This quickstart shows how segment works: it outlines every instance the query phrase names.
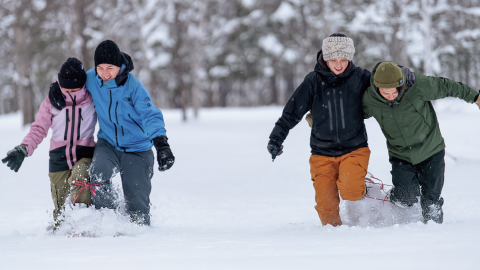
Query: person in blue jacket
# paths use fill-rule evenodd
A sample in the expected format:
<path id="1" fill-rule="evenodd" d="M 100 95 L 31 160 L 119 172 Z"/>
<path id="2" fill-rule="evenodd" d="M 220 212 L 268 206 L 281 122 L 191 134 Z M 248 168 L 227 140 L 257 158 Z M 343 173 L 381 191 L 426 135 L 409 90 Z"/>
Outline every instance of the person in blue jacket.
<path id="1" fill-rule="evenodd" d="M 99 126 L 98 139 L 90 170 L 92 194 L 92 201 L 97 209 L 104 207 L 114 209 L 118 208 L 118 201 L 110 179 L 119 171 L 121 177 L 126 207 L 126 211 L 130 216 L 132 222 L 143 225 L 150 225 L 150 205 L 151 179 L 153 175 L 154 155 L 152 149 L 154 145 L 157 152 L 158 170 L 163 171 L 168 170 L 173 166 L 175 159 L 167 141 L 165 125 L 162 112 L 154 105 L 151 96 L 142 83 L 130 73 L 134 69 L 132 59 L 128 54 L 121 52 L 116 43 L 110 40 L 105 40 L 96 47 L 94 58 L 95 68 L 87 71 L 86 87 L 92 96 L 98 117 Z"/>

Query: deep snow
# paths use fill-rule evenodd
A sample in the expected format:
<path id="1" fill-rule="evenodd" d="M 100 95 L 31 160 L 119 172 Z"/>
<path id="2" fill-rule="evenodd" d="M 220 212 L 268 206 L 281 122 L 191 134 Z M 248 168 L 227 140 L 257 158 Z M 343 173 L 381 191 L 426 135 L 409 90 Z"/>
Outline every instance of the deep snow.
<path id="1" fill-rule="evenodd" d="M 268 136 L 281 113 L 281 107 L 222 109 L 204 109 L 200 111 L 200 118 L 184 123 L 180 121 L 180 112 L 175 110 L 164 111 L 167 133 L 176 161 L 172 169 L 163 173 L 156 171 L 153 179 L 151 227 L 138 227 L 127 222 L 126 218 L 109 210 L 96 211 L 82 206 L 67 209 L 67 223 L 56 235 L 46 231 L 53 206 L 51 199 L 48 175 L 48 157 L 49 137 L 41 144 L 32 157 L 27 158 L 17 174 L 9 170 L 4 164 L 0 164 L 0 183 L 2 190 L 0 207 L 0 269 L 153 269 L 364 269 L 479 269 L 480 203 L 478 174 L 480 141 L 478 136 L 480 113 L 476 106 L 454 99 L 436 101 L 437 114 L 450 157 L 446 157 L 446 179 L 443 193 L 445 219 L 442 225 L 419 222 L 414 209 L 410 209 L 409 223 L 392 224 L 392 216 L 396 210 L 378 201 L 366 199 L 356 203 L 342 202 L 342 215 L 345 225 L 335 228 L 330 226 L 322 227 L 314 207 L 314 192 L 309 172 L 309 128 L 304 120 L 292 131 L 284 144 L 284 154 L 272 162 L 266 148 Z M 389 162 L 384 138 L 374 118 L 366 121 L 371 153 L 369 171 L 386 183 L 391 183 Z M 21 127 L 21 114 L 0 116 L 0 152 L 2 156 L 20 142 L 29 129 Z M 357 223 L 348 211 L 354 208 L 364 211 Z M 369 220 L 372 206 L 381 216 Z"/>

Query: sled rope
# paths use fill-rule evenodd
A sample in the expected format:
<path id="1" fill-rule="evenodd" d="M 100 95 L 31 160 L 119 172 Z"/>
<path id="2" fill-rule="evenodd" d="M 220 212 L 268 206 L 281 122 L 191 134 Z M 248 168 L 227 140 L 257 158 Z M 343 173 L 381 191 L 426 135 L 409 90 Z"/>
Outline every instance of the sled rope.
<path id="1" fill-rule="evenodd" d="M 377 178 L 372 174 L 369 172 L 367 172 L 368 176 L 369 177 L 365 177 L 365 183 L 380 185 L 380 190 L 384 192 L 386 194 L 384 198 L 382 199 L 377 198 L 368 196 L 363 196 L 367 198 L 383 201 L 381 202 L 385 203 L 383 202 L 388 201 L 390 200 L 388 198 L 387 200 L 388 194 L 385 190 L 385 186 L 394 186 L 392 185 L 384 184 L 383 181 L 378 178 Z M 373 179 L 378 180 L 379 182 L 379 183 L 374 181 Z"/>
<path id="2" fill-rule="evenodd" d="M 82 181 L 74 180 L 72 182 L 73 185 L 81 186 L 82 187 L 77 195 L 74 200 L 73 203 L 74 204 L 76 200 L 77 200 L 81 193 L 84 189 L 91 189 L 93 196 L 97 195 L 96 194 L 94 187 L 94 186 L 98 186 L 106 183 L 106 181 L 102 183 L 96 184 L 91 184 L 87 183 L 87 180 Z"/>

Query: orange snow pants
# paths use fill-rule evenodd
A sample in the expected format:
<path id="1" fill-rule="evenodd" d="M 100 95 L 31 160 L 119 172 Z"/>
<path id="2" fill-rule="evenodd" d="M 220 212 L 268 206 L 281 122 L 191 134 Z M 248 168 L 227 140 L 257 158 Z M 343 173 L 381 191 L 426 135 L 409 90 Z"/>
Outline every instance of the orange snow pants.
<path id="1" fill-rule="evenodd" d="M 311 171 L 311 175 L 315 192 L 316 209 L 323 225 L 331 224 L 333 226 L 340 226 L 342 223 L 339 213 L 339 206 L 340 202 L 339 193 L 343 200 L 355 201 L 361 199 L 365 194 L 365 178 L 367 171 L 370 154 L 369 147 L 363 147 L 341 156 L 335 157 L 316 155 L 311 155 L 310 161 Z"/>

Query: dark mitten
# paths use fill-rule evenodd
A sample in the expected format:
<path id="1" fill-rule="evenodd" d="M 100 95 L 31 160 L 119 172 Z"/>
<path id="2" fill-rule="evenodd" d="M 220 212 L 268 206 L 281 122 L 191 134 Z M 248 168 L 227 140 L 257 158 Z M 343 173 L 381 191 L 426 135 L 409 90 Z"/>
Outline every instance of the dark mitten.
<path id="1" fill-rule="evenodd" d="M 268 152 L 270 153 L 272 157 L 272 161 L 274 161 L 275 158 L 283 153 L 283 145 L 276 140 L 270 139 L 272 140 L 269 140 L 267 147 Z"/>
<path id="2" fill-rule="evenodd" d="M 413 72 L 408 68 L 404 67 L 401 67 L 402 71 L 406 74 L 406 85 L 407 87 L 411 87 L 415 81 L 415 76 Z"/>
<path id="3" fill-rule="evenodd" d="M 12 150 L 7 153 L 7 156 L 1 161 L 4 163 L 12 170 L 16 171 L 17 173 L 27 155 L 27 151 L 25 145 L 20 145 L 18 146 L 17 146 Z"/>
<path id="4" fill-rule="evenodd" d="M 154 137 L 153 142 L 157 152 L 157 159 L 159 167 L 158 166 L 159 171 L 164 171 L 170 169 L 173 165 L 175 161 L 175 157 L 174 157 L 169 145 L 167 141 L 168 139 L 167 137 L 163 136 L 159 136 L 155 138 Z"/>

